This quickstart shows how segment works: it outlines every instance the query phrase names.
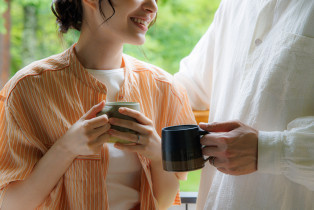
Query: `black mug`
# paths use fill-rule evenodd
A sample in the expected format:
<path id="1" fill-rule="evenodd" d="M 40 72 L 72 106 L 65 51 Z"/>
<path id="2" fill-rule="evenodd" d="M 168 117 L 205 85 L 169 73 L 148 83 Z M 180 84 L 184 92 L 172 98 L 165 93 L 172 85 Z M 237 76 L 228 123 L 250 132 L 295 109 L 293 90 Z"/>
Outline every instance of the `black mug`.
<path id="1" fill-rule="evenodd" d="M 163 169 L 167 171 L 173 171 L 177 172 L 184 171 L 190 171 L 199 169 L 203 167 L 207 159 L 204 159 L 202 152 L 202 146 L 200 143 L 200 139 L 202 135 L 208 134 L 210 133 L 201 129 L 196 125 L 179 125 L 175 126 L 166 127 L 162 129 L 162 153 Z"/>

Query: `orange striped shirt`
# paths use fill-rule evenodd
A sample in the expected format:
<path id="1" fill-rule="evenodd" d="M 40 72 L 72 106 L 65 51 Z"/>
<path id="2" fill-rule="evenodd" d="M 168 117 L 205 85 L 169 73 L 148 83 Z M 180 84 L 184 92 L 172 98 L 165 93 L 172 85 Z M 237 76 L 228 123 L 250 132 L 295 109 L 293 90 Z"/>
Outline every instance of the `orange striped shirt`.
<path id="1" fill-rule="evenodd" d="M 74 46 L 63 53 L 35 62 L 21 70 L 5 85 L 0 94 L 0 208 L 3 201 L 7 186 L 11 182 L 25 179 L 32 171 L 35 165 L 56 141 L 85 113 L 94 105 L 106 99 L 106 87 L 85 70 L 76 57 Z M 154 66 L 135 59 L 123 54 L 123 65 L 125 69 L 125 81 L 117 97 L 117 101 L 132 101 L 141 103 L 141 111 L 154 122 L 155 129 L 161 137 L 162 127 L 181 124 L 195 124 L 194 116 L 189 104 L 187 96 L 183 89 L 175 83 L 171 75 Z M 105 143 L 101 154 L 92 156 L 79 156 L 74 161 L 50 194 L 38 209 L 109 209 L 105 181 L 106 173 L 108 166 L 108 150 Z M 153 194 L 150 162 L 147 158 L 137 155 L 142 165 L 140 194 L 141 210 L 147 210 L 159 209 Z M 178 195 L 175 203 L 180 203 Z"/>

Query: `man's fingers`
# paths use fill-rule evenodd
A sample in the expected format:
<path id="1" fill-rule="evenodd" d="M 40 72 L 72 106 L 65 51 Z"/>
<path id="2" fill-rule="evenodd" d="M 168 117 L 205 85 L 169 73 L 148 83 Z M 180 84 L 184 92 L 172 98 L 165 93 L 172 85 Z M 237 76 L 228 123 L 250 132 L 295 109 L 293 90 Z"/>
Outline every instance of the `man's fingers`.
<path id="1" fill-rule="evenodd" d="M 228 132 L 233 130 L 241 126 L 241 123 L 237 121 L 227 121 L 229 122 L 213 123 L 200 123 L 199 125 L 201 129 L 211 132 Z"/>
<path id="2" fill-rule="evenodd" d="M 217 147 L 215 146 L 207 146 L 203 148 L 202 151 L 203 155 L 206 156 L 213 156 L 215 157 L 221 154 L 221 153 Z"/>
<path id="3" fill-rule="evenodd" d="M 217 147 L 219 145 L 224 144 L 223 139 L 225 138 L 225 134 L 219 133 L 210 133 L 205 135 L 201 138 L 200 143 L 205 146 L 213 146 Z"/>
<path id="4" fill-rule="evenodd" d="M 236 176 L 249 174 L 252 173 L 258 169 L 251 169 L 254 167 L 251 165 L 239 165 L 238 167 L 230 168 L 231 167 L 226 167 L 226 164 L 223 163 L 218 160 L 216 164 L 216 160 L 215 158 L 214 165 L 217 169 L 218 170 L 223 173 Z"/>
<path id="5" fill-rule="evenodd" d="M 250 158 L 248 158 L 242 157 L 244 158 L 239 157 L 227 158 L 226 156 L 222 156 L 218 155 L 216 156 L 214 155 L 210 156 L 215 158 L 209 158 L 209 163 L 215 167 L 220 171 L 227 174 L 234 175 L 239 175 L 248 174 L 253 172 L 257 170 L 255 162 L 255 160 L 250 160 Z"/>
<path id="6" fill-rule="evenodd" d="M 101 102 L 100 103 L 95 105 L 86 113 L 85 113 L 81 119 L 86 120 L 92 119 L 92 118 L 96 117 L 96 114 L 101 111 L 104 107 L 105 106 L 105 102 L 103 101 Z"/>
<path id="7" fill-rule="evenodd" d="M 211 165 L 217 168 L 220 168 L 222 166 L 222 162 L 219 157 L 213 156 L 211 156 L 208 160 L 208 161 L 210 164 Z"/>

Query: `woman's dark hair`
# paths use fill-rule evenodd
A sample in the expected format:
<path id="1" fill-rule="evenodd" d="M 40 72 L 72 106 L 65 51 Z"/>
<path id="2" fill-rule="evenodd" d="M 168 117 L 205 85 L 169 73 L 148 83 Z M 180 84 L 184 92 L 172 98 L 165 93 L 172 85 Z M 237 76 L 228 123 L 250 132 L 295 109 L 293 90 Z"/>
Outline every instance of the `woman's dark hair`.
<path id="1" fill-rule="evenodd" d="M 65 33 L 70 29 L 75 29 L 79 31 L 81 30 L 83 13 L 82 5 L 81 0 L 52 0 L 51 9 L 54 15 L 55 15 L 57 19 L 56 21 L 59 27 L 59 32 L 64 33 Z M 107 18 L 104 13 L 102 9 L 101 4 L 102 0 L 99 0 L 99 10 L 101 14 L 104 19 L 104 22 L 108 21 L 115 14 L 115 10 L 112 4 L 111 0 L 107 0 L 113 11 L 113 12 L 111 16 Z M 157 14 L 155 18 L 150 24 L 149 27 L 150 27 L 155 23 L 157 16 Z M 158 0 L 156 0 L 157 3 Z"/>
<path id="2" fill-rule="evenodd" d="M 59 24 L 59 32 L 64 33 L 65 33 L 70 29 L 75 29 L 79 31 L 81 30 L 82 23 L 83 11 L 81 0 L 53 0 L 51 5 L 51 9 L 54 15 L 56 16 L 57 20 L 56 19 L 58 26 Z M 111 7 L 113 11 L 112 15 L 109 17 L 107 19 L 102 9 L 101 4 L 102 0 L 99 0 L 99 6 L 100 4 L 99 10 L 104 19 L 104 22 L 108 21 L 115 13 L 115 10 L 112 4 L 111 0 L 107 0 Z"/>

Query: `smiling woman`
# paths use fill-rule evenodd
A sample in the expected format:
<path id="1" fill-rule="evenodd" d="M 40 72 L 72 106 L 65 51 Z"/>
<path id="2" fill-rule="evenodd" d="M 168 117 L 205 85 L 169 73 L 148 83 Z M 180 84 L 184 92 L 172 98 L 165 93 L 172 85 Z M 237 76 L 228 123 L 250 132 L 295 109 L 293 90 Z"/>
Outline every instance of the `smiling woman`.
<path id="1" fill-rule="evenodd" d="M 78 1 L 69 2 L 67 1 L 56 1 L 51 7 L 54 14 L 57 18 L 57 22 L 59 26 L 59 32 L 65 33 L 72 28 L 81 31 L 83 20 L 83 11 L 82 4 Z M 116 1 L 108 0 L 107 1 L 99 0 L 98 5 L 99 12 L 103 19 L 103 24 L 109 21 L 115 14 L 116 10 L 113 4 L 116 4 Z M 146 32 L 150 26 L 152 26 L 155 21 L 155 17 L 150 17 L 142 14 L 141 16 L 135 17 L 130 17 L 130 19 L 144 31 Z M 155 9 L 153 7 L 151 11 L 150 8 L 146 8 L 148 12 L 148 10 L 155 16 L 155 10 L 157 10 L 157 5 Z M 109 24 L 116 24 L 112 20 Z M 118 15 L 124 13 L 118 12 Z M 62 12 L 64 11 L 69 11 L 66 13 Z M 132 3 L 132 1 L 128 1 L 130 2 L 125 3 Z M 118 10 L 120 9 L 118 5 Z M 105 11 L 102 9 L 105 8 Z M 155 1 L 157 4 L 157 0 Z"/>
<path id="2" fill-rule="evenodd" d="M 221 0 L 194 0 L 192 5 L 190 0 L 176 0 L 168 1 L 158 1 L 158 21 L 151 27 L 146 36 L 147 42 L 140 47 L 132 45 L 128 45 L 124 46 L 124 52 L 130 55 L 158 66 L 173 74 L 178 71 L 180 60 L 189 54 L 191 50 L 202 35 L 206 30 L 212 19 L 220 1 Z M 42 59 L 51 55 L 59 53 L 70 46 L 77 41 L 80 33 L 76 30 L 70 29 L 64 34 L 61 44 L 59 34 L 56 33 L 55 18 L 48 5 L 51 4 L 51 0 L 16 0 L 10 1 L 11 5 L 10 15 L 12 20 L 10 41 L 11 67 L 7 72 L 11 72 L 11 76 L 15 74 L 19 69 L 33 61 Z M 31 14 L 25 14 L 25 8 L 30 6 L 36 10 Z M 30 28 L 26 23 L 32 21 L 33 27 Z M 4 9 L 0 5 L 0 10 Z M 107 18 L 111 14 L 106 14 Z M 4 28 L 0 26 L 0 31 Z M 0 49 L 4 46 L 0 44 Z M 0 16 L 0 22 L 3 20 Z"/>
<path id="3" fill-rule="evenodd" d="M 63 34 L 71 28 L 79 30 L 79 41 L 62 53 L 33 63 L 21 70 L 7 83 L 0 93 L 0 137 L 0 209 L 9 209 L 140 209 L 144 210 L 165 209 L 175 203 L 181 203 L 178 196 L 179 180 L 186 179 L 186 174 L 167 172 L 162 169 L 160 136 L 162 127 L 183 124 L 195 124 L 193 113 L 189 105 L 187 96 L 183 88 L 175 83 L 171 75 L 156 66 L 143 62 L 123 53 L 124 44 L 142 45 L 145 41 L 146 32 L 155 19 L 158 8 L 156 0 L 54 0 L 52 8 Z M 120 113 L 136 119 L 134 122 L 113 118 L 108 119 L 106 115 L 97 115 L 108 102 L 139 102 L 142 112 L 126 108 L 120 109 Z M 128 144 L 107 143 L 111 136 L 132 142 Z M 135 132 L 124 133 L 113 129 L 111 125 L 129 128 Z"/>

